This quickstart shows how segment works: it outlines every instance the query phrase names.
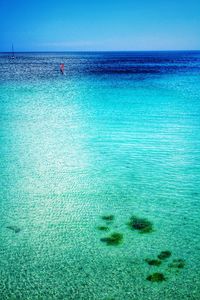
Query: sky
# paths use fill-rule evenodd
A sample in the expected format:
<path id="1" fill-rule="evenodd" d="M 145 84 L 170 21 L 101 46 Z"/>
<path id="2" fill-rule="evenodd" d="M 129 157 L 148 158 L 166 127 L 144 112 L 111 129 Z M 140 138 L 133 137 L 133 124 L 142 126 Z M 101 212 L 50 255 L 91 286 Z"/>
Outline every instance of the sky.
<path id="1" fill-rule="evenodd" d="M 200 50 L 200 0 L 92 0 L 25 0 L 0 0 L 0 52 L 11 51 L 11 46 L 13 42 L 16 51 L 104 51 L 153 50 Z"/>

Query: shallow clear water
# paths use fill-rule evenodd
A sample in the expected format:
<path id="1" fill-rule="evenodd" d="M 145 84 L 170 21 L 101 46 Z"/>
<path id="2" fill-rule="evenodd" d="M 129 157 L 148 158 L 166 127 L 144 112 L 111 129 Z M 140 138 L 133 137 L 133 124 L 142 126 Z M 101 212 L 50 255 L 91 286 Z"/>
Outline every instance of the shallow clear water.
<path id="1" fill-rule="evenodd" d="M 10 59 L 8 54 L 0 54 L 0 108 L 1 112 L 0 153 L 1 182 L 0 193 L 0 287 L 1 299 L 103 299 L 134 299 L 143 300 L 200 299 L 200 95 L 200 52 L 136 52 L 132 53 L 19 53 L 14 61 Z M 154 229 L 153 233 L 143 234 L 130 230 L 127 223 L 132 215 L 148 218 L 153 223 Z M 173 254 L 158 267 L 150 266 L 145 262 L 145 258 L 155 258 L 162 250 L 170 250 Z M 123 243 L 118 246 L 108 246 L 99 240 L 113 232 L 123 233 Z M 109 224 L 110 232 L 99 231 L 96 227 L 107 224 L 100 218 L 106 214 L 113 214 L 116 218 Z M 145 277 L 155 272 L 162 272 L 167 280 L 159 283 L 148 282 Z M 185 259 L 185 268 L 176 270 L 168 266 L 176 258 Z M 59 73 L 59 62 L 65 62 L 65 76 Z"/>

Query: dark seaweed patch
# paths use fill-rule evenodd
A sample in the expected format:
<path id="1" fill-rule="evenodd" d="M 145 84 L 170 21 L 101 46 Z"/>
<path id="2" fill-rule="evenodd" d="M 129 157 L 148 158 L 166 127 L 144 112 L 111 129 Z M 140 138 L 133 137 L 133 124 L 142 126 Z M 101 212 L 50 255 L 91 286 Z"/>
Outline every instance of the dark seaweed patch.
<path id="1" fill-rule="evenodd" d="M 129 223 L 128 224 L 130 228 L 134 230 L 138 230 L 141 233 L 149 233 L 153 231 L 153 225 L 150 221 L 145 218 L 141 218 L 134 216 L 132 216 Z"/>
<path id="2" fill-rule="evenodd" d="M 159 259 L 163 260 L 169 258 L 171 256 L 171 252 L 167 250 L 168 251 L 161 251 L 159 255 L 158 256 Z"/>
<path id="3" fill-rule="evenodd" d="M 20 228 L 14 225 L 10 225 L 10 226 L 5 227 L 15 232 L 16 233 L 18 233 L 22 230 Z"/>
<path id="4" fill-rule="evenodd" d="M 174 259 L 172 263 L 170 264 L 169 265 L 170 268 L 178 268 L 179 269 L 184 268 L 185 264 L 185 261 L 182 259 Z"/>
<path id="5" fill-rule="evenodd" d="M 109 231 L 110 230 L 108 226 L 99 226 L 96 228 L 102 231 Z"/>
<path id="6" fill-rule="evenodd" d="M 145 259 L 145 260 L 149 265 L 154 266 L 160 266 L 161 262 L 160 260 L 156 259 L 147 259 L 149 258 Z"/>
<path id="7" fill-rule="evenodd" d="M 105 215 L 101 217 L 103 218 L 102 219 L 106 221 L 113 221 L 114 219 L 114 215 Z"/>
<path id="8" fill-rule="evenodd" d="M 154 282 L 161 282 L 166 280 L 166 279 L 163 273 L 159 273 L 158 272 L 154 273 L 146 277 L 148 278 L 145 278 L 149 281 Z"/>
<path id="9" fill-rule="evenodd" d="M 123 239 L 123 235 L 120 233 L 112 233 L 110 236 L 103 238 L 100 239 L 101 241 L 106 243 L 108 245 L 120 245 L 118 244 L 122 243 Z"/>

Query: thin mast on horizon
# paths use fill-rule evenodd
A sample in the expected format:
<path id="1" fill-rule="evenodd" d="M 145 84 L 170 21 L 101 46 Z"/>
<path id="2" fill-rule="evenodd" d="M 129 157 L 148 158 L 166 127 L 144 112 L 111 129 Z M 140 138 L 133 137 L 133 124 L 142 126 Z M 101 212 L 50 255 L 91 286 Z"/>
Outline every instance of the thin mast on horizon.
<path id="1" fill-rule="evenodd" d="M 13 42 L 12 44 L 12 59 L 16 58 L 15 57 L 14 49 Z"/>

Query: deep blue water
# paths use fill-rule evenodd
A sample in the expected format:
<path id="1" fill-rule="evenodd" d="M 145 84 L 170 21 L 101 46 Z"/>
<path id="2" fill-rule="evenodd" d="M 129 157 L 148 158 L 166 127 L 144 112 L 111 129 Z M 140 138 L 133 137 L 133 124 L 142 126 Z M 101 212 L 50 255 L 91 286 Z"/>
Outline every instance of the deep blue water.
<path id="1" fill-rule="evenodd" d="M 65 63 L 66 72 L 67 76 L 73 77 L 82 76 L 110 76 L 108 77 L 115 76 L 118 78 L 121 74 L 126 79 L 139 78 L 140 80 L 145 78 L 145 76 L 159 76 L 166 74 L 189 73 L 187 72 L 195 73 L 199 72 L 200 64 L 200 52 L 196 51 L 186 52 L 182 51 L 170 52 L 94 52 L 54 53 L 17 53 L 15 60 L 10 59 L 10 53 L 1 53 L 0 58 L 0 80 L 16 79 L 17 80 L 38 79 L 57 78 L 58 73 L 57 72 L 59 63 L 61 62 Z"/>

